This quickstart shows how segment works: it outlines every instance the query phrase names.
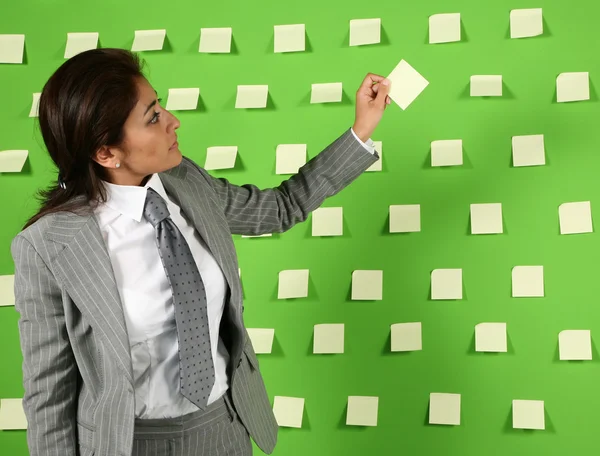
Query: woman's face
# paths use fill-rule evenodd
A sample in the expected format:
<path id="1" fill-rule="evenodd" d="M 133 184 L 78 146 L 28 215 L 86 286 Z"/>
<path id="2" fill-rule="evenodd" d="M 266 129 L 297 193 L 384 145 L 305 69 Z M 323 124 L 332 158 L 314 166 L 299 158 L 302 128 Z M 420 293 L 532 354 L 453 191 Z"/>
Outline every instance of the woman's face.
<path id="1" fill-rule="evenodd" d="M 176 129 L 181 125 L 178 119 L 160 105 L 155 91 L 146 79 L 139 79 L 137 83 L 138 89 L 138 102 L 131 112 L 124 125 L 124 141 L 120 147 L 107 147 L 98 152 L 96 161 L 107 168 L 112 183 L 122 185 L 144 185 L 144 178 L 152 174 L 168 170 L 181 164 L 182 156 L 177 141 Z M 120 163 L 120 167 L 116 168 L 116 162 Z"/>

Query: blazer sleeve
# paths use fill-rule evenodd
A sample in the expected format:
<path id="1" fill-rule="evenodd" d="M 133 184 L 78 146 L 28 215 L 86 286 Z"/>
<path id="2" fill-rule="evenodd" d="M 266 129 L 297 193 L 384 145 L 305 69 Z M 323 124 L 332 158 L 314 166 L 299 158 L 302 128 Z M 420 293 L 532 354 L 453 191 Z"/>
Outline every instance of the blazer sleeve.
<path id="1" fill-rule="evenodd" d="M 321 206 L 325 199 L 338 193 L 357 178 L 380 158 L 378 154 L 369 152 L 353 133 L 351 128 L 350 128 L 300 169 L 298 173 L 282 183 L 278 187 L 262 190 L 251 184 L 239 186 L 233 184 L 224 178 L 215 178 L 202 168 L 196 166 L 213 187 L 229 225 L 232 234 L 257 235 L 287 231 L 297 223 L 305 221 L 310 213 Z"/>
<path id="2" fill-rule="evenodd" d="M 32 244 L 20 234 L 12 241 L 11 250 L 15 266 L 15 308 L 20 315 L 19 324 L 20 341 L 23 358 L 23 380 L 24 392 L 23 405 L 28 424 L 27 439 L 30 456 L 76 456 L 76 414 L 77 368 L 67 334 L 60 290 L 52 274 Z"/>

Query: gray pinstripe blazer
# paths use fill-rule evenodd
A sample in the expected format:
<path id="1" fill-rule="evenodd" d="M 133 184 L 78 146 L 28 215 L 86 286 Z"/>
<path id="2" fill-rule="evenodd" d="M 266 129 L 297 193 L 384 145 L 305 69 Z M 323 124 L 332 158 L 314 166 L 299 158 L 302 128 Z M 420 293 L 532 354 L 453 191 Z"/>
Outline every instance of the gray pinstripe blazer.
<path id="1" fill-rule="evenodd" d="M 79 454 L 102 456 L 130 456 L 132 449 L 134 422 L 134 398 L 132 364 L 125 320 L 108 253 L 95 218 L 90 211 L 83 214 L 60 212 L 43 217 L 18 235 L 12 242 L 11 250 L 15 265 L 15 306 L 20 315 L 19 328 L 23 362 L 24 407 L 28 423 L 27 439 L 31 456 L 75 456 Z M 252 438 L 263 451 L 270 454 L 275 447 L 278 429 L 259 369 L 259 364 L 244 326 L 242 292 L 232 234 L 257 235 L 288 230 L 296 223 L 301 222 L 327 198 L 341 191 L 380 157 L 365 150 L 349 129 L 297 173 L 275 189 L 260 190 L 252 185 L 236 186 L 223 179 L 214 178 L 186 157 L 179 166 L 160 174 L 166 190 L 177 202 L 191 220 L 220 265 L 229 284 L 229 294 L 221 331 L 231 355 L 230 382 L 234 406 Z"/>

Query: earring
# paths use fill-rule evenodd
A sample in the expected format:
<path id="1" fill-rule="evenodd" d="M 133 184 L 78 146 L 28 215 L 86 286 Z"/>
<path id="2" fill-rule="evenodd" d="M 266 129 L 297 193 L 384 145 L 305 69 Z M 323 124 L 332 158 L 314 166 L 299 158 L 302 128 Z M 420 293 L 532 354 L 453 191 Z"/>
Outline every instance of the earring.
<path id="1" fill-rule="evenodd" d="M 116 163 L 116 168 L 120 168 L 120 166 L 121 166 L 119 162 Z"/>

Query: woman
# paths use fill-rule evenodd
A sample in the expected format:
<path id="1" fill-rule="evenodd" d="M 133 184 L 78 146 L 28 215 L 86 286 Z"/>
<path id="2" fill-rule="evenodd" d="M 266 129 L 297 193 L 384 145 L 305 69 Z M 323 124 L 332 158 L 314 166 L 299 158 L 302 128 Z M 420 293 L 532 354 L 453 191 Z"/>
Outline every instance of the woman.
<path id="1" fill-rule="evenodd" d="M 180 122 L 159 104 L 155 92 L 142 73 L 142 64 L 133 53 L 116 49 L 99 49 L 82 53 L 65 62 L 46 83 L 40 99 L 39 119 L 44 142 L 59 172 L 57 184 L 42 192 L 43 206 L 11 244 L 15 267 L 15 292 L 23 357 L 24 407 L 28 423 L 28 444 L 31 456 L 95 455 L 99 456 L 160 455 L 251 455 L 251 437 L 264 452 L 271 453 L 276 443 L 277 427 L 242 316 L 242 295 L 232 234 L 256 235 L 287 230 L 302 221 L 328 197 L 342 190 L 379 158 L 369 139 L 389 101 L 389 82 L 380 76 L 369 74 L 357 92 L 355 124 L 279 188 L 261 190 L 251 185 L 238 186 L 212 176 L 179 152 L 176 133 Z"/>

